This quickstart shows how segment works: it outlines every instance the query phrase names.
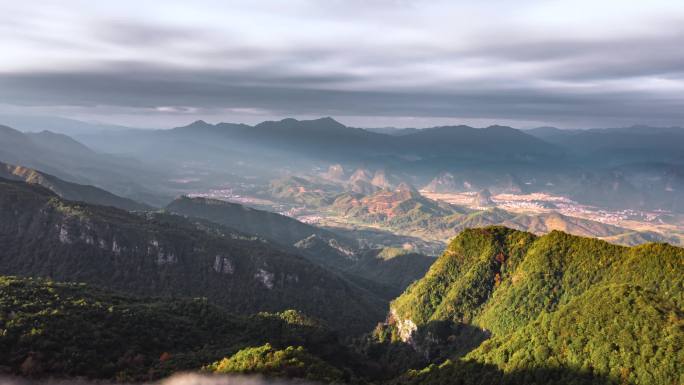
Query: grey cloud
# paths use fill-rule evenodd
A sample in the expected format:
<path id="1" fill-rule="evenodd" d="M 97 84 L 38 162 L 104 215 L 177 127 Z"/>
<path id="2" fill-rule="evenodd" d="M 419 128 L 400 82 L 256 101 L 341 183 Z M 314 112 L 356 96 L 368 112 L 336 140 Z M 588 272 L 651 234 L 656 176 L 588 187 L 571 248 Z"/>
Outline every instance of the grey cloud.
<path id="1" fill-rule="evenodd" d="M 517 30 L 500 15 L 493 15 L 490 29 L 463 32 L 455 27 L 453 37 L 421 35 L 421 27 L 429 27 L 429 19 L 414 23 L 409 15 L 432 2 L 398 1 L 310 2 L 304 8 L 314 25 L 306 28 L 310 19 L 291 14 L 283 22 L 295 30 L 300 25 L 313 36 L 318 32 L 327 39 L 296 33 L 281 39 L 259 19 L 250 24 L 215 25 L 216 20 L 189 26 L 182 15 L 165 24 L 162 19 L 140 17 L 104 16 L 94 11 L 82 19 L 91 36 L 73 41 L 80 46 L 70 47 L 69 33 L 54 38 L 25 24 L 17 34 L 30 42 L 62 47 L 65 52 L 79 52 L 54 70 L 5 70 L 0 64 L 0 102 L 15 105 L 110 107 L 173 114 L 196 114 L 215 109 L 247 108 L 285 115 L 401 116 L 517 119 L 553 122 L 580 121 L 630 121 L 644 123 L 684 124 L 684 29 L 673 14 L 650 26 L 651 33 L 638 34 L 582 35 L 567 31 L 535 35 L 527 24 Z M 387 28 L 387 36 L 354 36 L 356 21 L 362 29 L 382 34 Z M 278 13 L 263 4 L 255 4 L 257 15 Z M 241 32 L 264 31 L 254 40 L 242 39 Z M 326 36 L 326 26 L 337 32 Z M 88 57 L 81 65 L 78 53 Z M 665 86 L 656 81 L 670 81 Z M 454 23 L 468 22 L 455 18 Z"/>
<path id="2" fill-rule="evenodd" d="M 599 36 L 589 42 L 585 39 L 561 37 L 502 37 L 490 36 L 471 47 L 451 53 L 449 57 L 455 59 L 460 57 L 485 59 L 507 63 L 537 63 L 544 67 L 540 74 L 531 74 L 531 78 L 540 77 L 563 80 L 601 80 L 645 76 L 662 76 L 672 73 L 681 73 L 684 69 L 684 50 L 679 48 L 684 40 L 684 28 L 678 27 L 661 36 L 653 36 L 625 38 L 621 37 L 603 38 Z"/>
<path id="3" fill-rule="evenodd" d="M 80 73 L 0 74 L 0 102 L 31 105 L 75 105 L 84 106 L 107 105 L 140 108 L 154 108 L 160 106 L 196 107 L 201 114 L 202 109 L 235 108 L 252 108 L 285 114 L 384 116 L 421 116 L 517 119 L 562 121 L 582 119 L 604 121 L 631 119 L 635 122 L 664 122 L 674 124 L 684 121 L 684 109 L 679 108 L 682 98 L 663 102 L 663 98 L 640 92 L 605 92 L 589 94 L 571 93 L 563 90 L 523 88 L 498 88 L 492 85 L 462 87 L 447 91 L 431 92 L 423 90 L 408 92 L 372 91 L 348 91 L 309 87 L 309 78 L 299 83 L 293 79 L 279 78 L 271 73 L 271 79 L 264 79 L 264 73 L 233 73 L 226 71 L 186 71 L 144 68 L 136 70 Z"/>

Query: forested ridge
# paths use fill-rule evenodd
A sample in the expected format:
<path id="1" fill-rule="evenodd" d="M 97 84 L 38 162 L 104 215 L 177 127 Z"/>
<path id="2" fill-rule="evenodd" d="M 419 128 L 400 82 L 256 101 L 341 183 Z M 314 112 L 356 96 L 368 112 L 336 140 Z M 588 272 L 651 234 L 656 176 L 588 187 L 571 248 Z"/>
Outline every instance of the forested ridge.
<path id="1" fill-rule="evenodd" d="M 683 362 L 684 320 L 682 308 L 684 288 L 684 250 L 665 244 L 648 244 L 632 248 L 613 245 L 596 239 L 577 237 L 556 231 L 540 237 L 527 233 L 500 227 L 465 230 L 451 244 L 422 280 L 418 281 L 392 303 L 389 323 L 375 335 L 410 344 L 430 361 L 437 363 L 446 359 L 453 361 L 422 371 L 412 371 L 405 377 L 420 383 L 440 383 L 445 376 L 455 375 L 472 364 L 491 365 L 502 379 L 525 382 L 530 370 L 549 370 L 549 380 L 572 382 L 573 373 L 580 373 L 600 382 L 677 384 L 682 381 Z M 471 349 L 463 350 L 464 345 L 471 345 Z"/>

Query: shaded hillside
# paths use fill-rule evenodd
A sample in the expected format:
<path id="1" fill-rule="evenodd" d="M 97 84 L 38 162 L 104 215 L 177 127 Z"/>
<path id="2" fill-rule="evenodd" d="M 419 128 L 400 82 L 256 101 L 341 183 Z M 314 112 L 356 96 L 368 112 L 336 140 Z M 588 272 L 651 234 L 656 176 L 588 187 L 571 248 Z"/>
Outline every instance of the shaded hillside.
<path id="1" fill-rule="evenodd" d="M 275 213 L 253 209 L 238 204 L 210 199 L 181 197 L 166 207 L 170 212 L 208 220 L 245 233 L 254 234 L 282 245 L 316 263 L 339 272 L 357 284 L 384 298 L 392 299 L 401 293 L 411 282 L 422 277 L 434 258 L 415 253 L 411 253 L 390 249 L 360 249 L 355 241 L 327 230 L 303 223 L 291 218 Z"/>
<path id="2" fill-rule="evenodd" d="M 433 385 L 452 384 L 457 377 L 462 384 L 472 385 L 507 384 L 631 384 L 675 384 L 681 381 L 682 361 L 682 329 L 684 322 L 682 311 L 638 286 L 625 284 L 593 288 L 552 313 L 542 313 L 538 319 L 510 335 L 491 338 L 461 360 L 446 361 L 439 366 L 433 365 L 422 370 L 412 370 L 392 383 Z"/>
<path id="3" fill-rule="evenodd" d="M 465 230 L 454 240 L 425 276 L 391 304 L 390 328 L 395 330 L 396 339 L 409 342 L 418 352 L 434 359 L 451 357 L 466 344 L 479 345 L 465 356 L 465 360 L 494 366 L 506 374 L 533 368 L 573 368 L 588 374 L 605 377 L 609 383 L 676 383 L 684 369 L 681 342 L 684 337 L 684 249 L 664 244 L 648 244 L 632 248 L 614 245 L 594 239 L 578 237 L 556 231 L 542 237 L 502 227 Z M 440 379 L 457 372 L 463 361 L 426 372 L 420 383 L 442 383 Z M 457 332 L 465 324 L 481 333 L 464 335 Z M 480 345 L 479 341 L 491 337 Z"/>
<path id="4" fill-rule="evenodd" d="M 48 190 L 41 187 L 20 182 L 0 181 L 0 273 L 50 277 L 54 279 L 83 281 L 142 295 L 206 297 L 212 302 L 239 313 L 251 313 L 259 311 L 277 311 L 294 308 L 324 319 L 332 326 L 351 333 L 367 330 L 381 318 L 382 301 L 335 274 L 316 265 L 303 258 L 283 251 L 267 243 L 212 224 L 191 221 L 179 216 L 160 214 L 135 214 L 109 207 L 76 203 L 62 200 Z"/>
<path id="5" fill-rule="evenodd" d="M 361 255 L 356 263 L 345 271 L 349 273 L 375 282 L 383 284 L 393 289 L 395 296 L 399 295 L 403 290 L 416 280 L 422 278 L 434 261 L 434 257 L 424 255 L 395 248 L 385 248 L 381 249 L 369 250 Z"/>
<path id="6" fill-rule="evenodd" d="M 344 238 L 325 230 L 303 223 L 292 218 L 275 213 L 249 208 L 239 204 L 212 199 L 181 197 L 170 203 L 166 208 L 170 212 L 192 217 L 202 218 L 240 231 L 244 233 L 253 234 L 286 246 L 295 246 L 309 257 L 325 265 L 341 268 L 348 267 L 354 260 L 357 246 L 354 241 Z"/>
<path id="7" fill-rule="evenodd" d="M 0 337 L 0 365 L 11 373 L 34 377 L 70 377 L 81 376 L 126 381 L 151 380 L 181 371 L 195 370 L 247 347 L 267 343 L 276 348 L 285 349 L 291 345 L 303 345 L 311 352 L 333 361 L 325 366 L 342 378 L 342 370 L 333 367 L 341 363 L 335 357 L 354 362 L 339 343 L 335 334 L 318 322 L 292 310 L 279 313 L 263 313 L 247 316 L 234 315 L 208 303 L 205 299 L 169 300 L 154 298 L 136 298 L 75 283 L 60 283 L 47 280 L 11 277 L 0 277 L 0 327 L 4 330 Z"/>
<path id="8" fill-rule="evenodd" d="M 0 161 L 0 178 L 15 180 L 19 180 L 33 184 L 37 184 L 49 189 L 64 199 L 74 201 L 79 201 L 88 203 L 115 207 L 130 211 L 137 210 L 148 210 L 152 207 L 126 198 L 120 197 L 109 192 L 93 186 L 76 184 L 62 180 L 54 176 L 29 168 L 2 163 Z"/>

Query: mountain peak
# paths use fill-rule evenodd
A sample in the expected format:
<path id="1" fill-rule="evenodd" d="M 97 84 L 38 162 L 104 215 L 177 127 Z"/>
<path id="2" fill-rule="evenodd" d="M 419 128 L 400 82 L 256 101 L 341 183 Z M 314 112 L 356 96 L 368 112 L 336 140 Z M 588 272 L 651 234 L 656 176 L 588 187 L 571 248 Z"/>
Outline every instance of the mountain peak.
<path id="1" fill-rule="evenodd" d="M 200 128 L 213 127 L 213 125 L 208 123 L 201 119 L 196 121 L 182 128 Z"/>
<path id="2" fill-rule="evenodd" d="M 515 132 L 519 131 L 519 130 L 509 126 L 497 125 L 491 125 L 483 129 L 485 130 L 492 131 L 496 131 L 503 132 L 501 131 Z"/>
<path id="3" fill-rule="evenodd" d="M 402 182 L 397 186 L 396 191 L 397 193 L 407 195 L 412 198 L 415 197 L 420 197 L 420 194 L 417 189 L 408 183 L 406 182 Z"/>
<path id="4" fill-rule="evenodd" d="M 342 124 L 334 119 L 334 118 L 327 116 L 329 117 L 324 117 L 317 119 L 313 120 L 315 121 L 323 123 L 339 125 L 344 125 Z"/>
<path id="5" fill-rule="evenodd" d="M 292 118 L 286 118 L 276 122 L 264 122 L 259 125 L 266 123 L 272 123 L 279 124 L 287 126 L 314 126 L 317 128 L 321 128 L 325 129 L 330 128 L 342 128 L 347 127 L 330 117 L 320 117 L 322 118 L 307 120 L 299 120 Z"/>
<path id="6" fill-rule="evenodd" d="M 0 134 L 8 136 L 17 137 L 23 137 L 23 133 L 11 127 L 3 125 L 0 125 Z"/>

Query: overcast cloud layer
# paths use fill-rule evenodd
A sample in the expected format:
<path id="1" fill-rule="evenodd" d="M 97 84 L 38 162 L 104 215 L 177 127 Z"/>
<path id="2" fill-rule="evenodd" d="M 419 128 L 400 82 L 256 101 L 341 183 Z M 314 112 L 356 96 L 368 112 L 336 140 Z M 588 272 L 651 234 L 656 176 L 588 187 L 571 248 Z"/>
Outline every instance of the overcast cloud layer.
<path id="1" fill-rule="evenodd" d="M 684 4 L 681 0 L 523 1 L 362 1 L 358 0 L 218 1 L 128 1 L 104 2 L 82 1 L 0 1 L 0 45 L 4 53 L 0 65 L 0 113 L 56 115 L 113 123 L 147 126 L 174 126 L 195 120 L 255 122 L 272 118 L 330 116 L 355 126 L 424 126 L 454 123 L 482 125 L 500 123 L 526 127 L 546 124 L 564 127 L 589 127 L 640 124 L 684 126 Z"/>

